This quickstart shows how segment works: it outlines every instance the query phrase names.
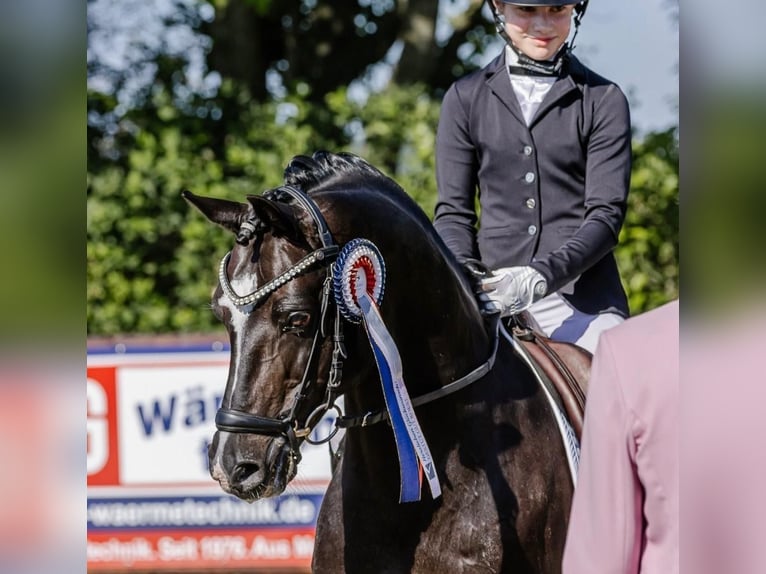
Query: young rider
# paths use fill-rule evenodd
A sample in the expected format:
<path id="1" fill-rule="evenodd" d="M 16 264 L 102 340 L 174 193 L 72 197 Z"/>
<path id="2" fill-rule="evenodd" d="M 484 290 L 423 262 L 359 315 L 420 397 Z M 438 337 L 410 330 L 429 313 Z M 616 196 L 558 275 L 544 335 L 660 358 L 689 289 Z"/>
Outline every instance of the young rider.
<path id="1" fill-rule="evenodd" d="M 435 228 L 459 260 L 479 259 L 493 272 L 480 283 L 493 305 L 505 316 L 528 309 L 542 331 L 553 339 L 571 341 L 593 352 L 600 332 L 623 321 L 629 310 L 612 252 L 624 219 L 631 167 L 631 130 L 628 103 L 620 87 L 585 67 L 572 53 L 573 42 L 588 1 L 563 0 L 489 1 L 499 33 L 506 43 L 502 51 L 489 65 L 454 82 L 444 97 L 437 135 L 437 172 L 438 198 L 434 220 Z M 573 19 L 576 28 L 571 42 L 567 42 Z"/>

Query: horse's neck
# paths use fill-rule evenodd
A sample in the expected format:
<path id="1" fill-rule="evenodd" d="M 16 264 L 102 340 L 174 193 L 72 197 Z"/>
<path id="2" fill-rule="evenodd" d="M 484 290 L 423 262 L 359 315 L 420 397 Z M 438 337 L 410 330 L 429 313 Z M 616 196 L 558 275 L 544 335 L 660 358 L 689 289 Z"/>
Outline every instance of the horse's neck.
<path id="1" fill-rule="evenodd" d="M 411 399 L 432 393 L 461 379 L 487 362 L 492 354 L 494 340 L 488 334 L 472 300 L 467 299 L 474 296 L 458 283 L 444 280 L 437 290 L 445 300 L 432 301 L 430 292 L 419 292 L 420 300 L 413 300 L 414 296 L 396 298 L 397 292 L 392 288 L 393 301 L 388 301 L 394 310 L 387 315 L 386 323 L 402 363 L 403 382 Z M 370 349 L 370 343 L 364 330 L 358 329 L 349 344 L 350 360 L 347 383 L 347 413 L 356 414 L 385 410 L 379 366 Z M 431 310 L 419 314 L 419 310 Z"/>
<path id="2" fill-rule="evenodd" d="M 398 196 L 393 191 L 381 192 L 327 190 L 314 197 L 321 204 L 340 243 L 357 237 L 365 237 L 376 244 L 385 258 L 387 270 L 384 294 L 380 310 L 401 358 L 405 384 L 411 397 L 432 392 L 463 376 L 486 361 L 491 350 L 491 338 L 487 334 L 473 293 L 425 215 L 403 193 Z M 349 343 L 349 368 L 345 370 L 344 378 L 352 379 L 345 388 L 353 406 L 368 410 L 377 410 L 383 406 L 377 367 L 363 328 L 358 328 Z M 359 213 L 376 213 L 375 217 L 359 218 Z M 349 229 L 348 221 L 354 221 L 353 235 Z"/>

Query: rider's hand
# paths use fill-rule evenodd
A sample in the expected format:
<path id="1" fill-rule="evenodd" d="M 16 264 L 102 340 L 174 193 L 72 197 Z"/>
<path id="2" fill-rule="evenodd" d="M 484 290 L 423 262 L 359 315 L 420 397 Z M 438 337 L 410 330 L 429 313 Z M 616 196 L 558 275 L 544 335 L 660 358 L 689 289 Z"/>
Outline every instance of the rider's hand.
<path id="1" fill-rule="evenodd" d="M 545 295 L 547 290 L 547 281 L 537 270 L 528 266 L 517 266 L 497 269 L 489 276 L 480 281 L 481 288 L 503 316 L 513 315 L 525 310 Z"/>
<path id="2" fill-rule="evenodd" d="M 489 316 L 496 315 L 500 310 L 498 306 L 494 302 L 490 300 L 487 294 L 483 289 L 481 283 L 483 280 L 491 276 L 492 272 L 486 265 L 479 260 L 471 258 L 466 258 L 460 262 L 463 269 L 472 286 L 481 314 L 485 316 Z"/>

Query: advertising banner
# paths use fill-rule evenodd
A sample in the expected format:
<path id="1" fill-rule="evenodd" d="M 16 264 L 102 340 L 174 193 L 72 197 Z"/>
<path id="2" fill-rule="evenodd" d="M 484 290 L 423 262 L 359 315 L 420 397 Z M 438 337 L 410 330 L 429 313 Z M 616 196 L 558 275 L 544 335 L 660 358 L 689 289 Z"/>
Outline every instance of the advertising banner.
<path id="1" fill-rule="evenodd" d="M 129 570 L 191 570 L 247 568 L 251 570 L 309 572 L 317 513 L 331 473 L 328 445 L 304 445 L 298 475 L 281 496 L 249 504 L 223 492 L 208 473 L 207 450 L 215 430 L 214 417 L 222 399 L 228 370 L 228 351 L 214 345 L 207 349 L 166 346 L 131 350 L 117 345 L 115 351 L 89 349 L 87 374 L 88 432 L 87 470 L 88 474 L 88 529 L 87 556 L 89 572 Z M 315 429 L 315 436 L 326 436 L 333 422 L 328 417 Z"/>

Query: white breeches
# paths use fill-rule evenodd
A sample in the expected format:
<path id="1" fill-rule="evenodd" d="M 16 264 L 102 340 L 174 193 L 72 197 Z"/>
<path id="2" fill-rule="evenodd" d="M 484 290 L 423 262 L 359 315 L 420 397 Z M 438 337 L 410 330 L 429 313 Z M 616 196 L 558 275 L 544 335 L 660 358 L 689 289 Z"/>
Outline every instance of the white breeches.
<path id="1" fill-rule="evenodd" d="M 554 340 L 574 343 L 594 353 L 599 337 L 602 332 L 623 322 L 625 318 L 615 313 L 587 314 L 575 309 L 562 297 L 556 292 L 545 297 L 531 306 L 529 310 L 541 331 L 547 336 Z"/>

